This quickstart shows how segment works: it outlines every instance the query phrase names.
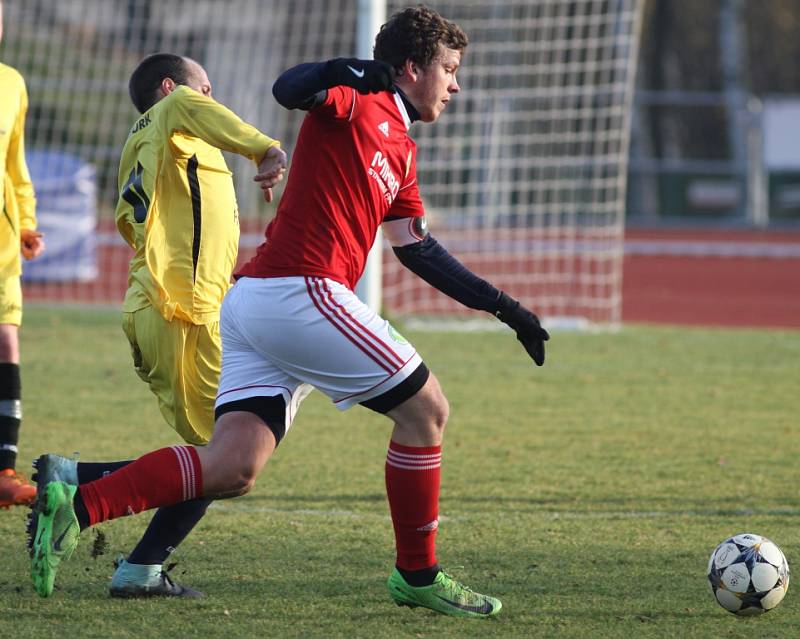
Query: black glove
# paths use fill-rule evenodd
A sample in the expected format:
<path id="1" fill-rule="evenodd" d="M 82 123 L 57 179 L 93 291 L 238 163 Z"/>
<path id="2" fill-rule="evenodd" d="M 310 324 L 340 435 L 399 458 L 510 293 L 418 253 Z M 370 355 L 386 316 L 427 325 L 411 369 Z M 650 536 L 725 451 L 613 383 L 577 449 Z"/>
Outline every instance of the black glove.
<path id="1" fill-rule="evenodd" d="M 325 78 L 330 87 L 344 85 L 355 89 L 362 94 L 374 93 L 392 89 L 395 73 L 394 68 L 386 62 L 375 60 L 367 60 L 338 58 L 329 61 L 326 66 L 325 73 Z"/>
<path id="2" fill-rule="evenodd" d="M 538 317 L 520 304 L 521 303 L 501 291 L 495 316 L 509 326 L 516 332 L 517 338 L 522 344 L 527 352 L 538 366 L 542 366 L 545 360 L 544 342 L 549 340 L 549 334 L 540 324 Z"/>

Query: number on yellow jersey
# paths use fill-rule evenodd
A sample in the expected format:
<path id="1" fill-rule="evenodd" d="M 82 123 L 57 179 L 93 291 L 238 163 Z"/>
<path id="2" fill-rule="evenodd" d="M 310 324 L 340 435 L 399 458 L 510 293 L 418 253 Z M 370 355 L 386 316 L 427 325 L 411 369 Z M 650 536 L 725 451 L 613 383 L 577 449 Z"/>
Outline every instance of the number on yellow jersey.
<path id="1" fill-rule="evenodd" d="M 150 199 L 144 190 L 142 183 L 143 169 L 141 163 L 137 162 L 136 166 L 131 172 L 119 196 L 132 206 L 134 214 L 134 220 L 139 223 L 144 222 L 150 205 Z"/>

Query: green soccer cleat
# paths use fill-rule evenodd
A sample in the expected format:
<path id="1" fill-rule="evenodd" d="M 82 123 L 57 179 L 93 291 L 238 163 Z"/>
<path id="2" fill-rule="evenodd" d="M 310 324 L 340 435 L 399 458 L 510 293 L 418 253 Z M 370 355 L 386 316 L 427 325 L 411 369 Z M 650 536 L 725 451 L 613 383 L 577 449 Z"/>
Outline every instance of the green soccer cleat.
<path id="1" fill-rule="evenodd" d="M 388 579 L 388 587 L 392 598 L 398 606 L 425 607 L 446 615 L 473 618 L 488 618 L 496 615 L 502 610 L 502 604 L 498 599 L 474 592 L 454 579 L 443 571 L 439 571 L 432 585 L 420 587 L 411 587 L 404 579 L 396 568 Z"/>
<path id="2" fill-rule="evenodd" d="M 77 545 L 80 532 L 79 524 L 73 508 L 73 499 L 78 487 L 59 481 L 55 481 L 48 484 L 39 497 L 30 517 L 29 530 L 32 534 L 30 545 L 31 574 L 36 592 L 44 598 L 52 594 L 56 573 L 61 562 L 69 558 Z"/>

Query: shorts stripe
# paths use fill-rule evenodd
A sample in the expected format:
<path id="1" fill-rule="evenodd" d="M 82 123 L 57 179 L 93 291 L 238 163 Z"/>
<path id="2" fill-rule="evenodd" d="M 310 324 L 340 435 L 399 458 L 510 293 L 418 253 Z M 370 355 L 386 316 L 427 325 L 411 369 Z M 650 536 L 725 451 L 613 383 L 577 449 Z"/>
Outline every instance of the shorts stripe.
<path id="1" fill-rule="evenodd" d="M 396 367 L 395 370 L 403 365 L 401 357 L 394 351 L 390 345 L 386 344 L 379 336 L 372 332 L 364 325 L 359 323 L 345 307 L 333 297 L 333 293 L 330 289 L 329 285 L 323 279 L 323 285 L 327 293 L 331 303 L 340 309 L 340 314 L 356 328 L 359 329 L 376 343 L 377 350 L 382 352 L 382 354 L 392 366 Z"/>
<path id="2" fill-rule="evenodd" d="M 252 385 L 247 385 L 229 389 L 217 395 L 217 400 L 227 394 L 239 391 L 255 388 L 276 388 L 286 392 L 290 396 L 292 395 L 292 391 L 288 387 L 279 385 L 259 384 Z"/>
<path id="3" fill-rule="evenodd" d="M 319 311 L 339 332 L 390 375 L 396 372 L 392 367 L 379 359 L 378 355 L 370 351 L 371 345 L 358 340 L 361 336 L 351 334 L 339 318 L 332 315 L 327 304 L 324 310 L 321 303 L 325 301 L 319 289 L 319 280 L 305 277 L 308 291 L 313 303 Z"/>
<path id="4" fill-rule="evenodd" d="M 380 357 L 390 366 L 392 372 L 396 372 L 403 364 L 399 356 L 377 336 L 366 327 L 360 323 L 333 297 L 333 293 L 325 280 L 320 280 L 325 293 L 320 300 L 343 322 L 344 327 L 349 329 Z M 381 346 L 385 347 L 384 351 Z"/>

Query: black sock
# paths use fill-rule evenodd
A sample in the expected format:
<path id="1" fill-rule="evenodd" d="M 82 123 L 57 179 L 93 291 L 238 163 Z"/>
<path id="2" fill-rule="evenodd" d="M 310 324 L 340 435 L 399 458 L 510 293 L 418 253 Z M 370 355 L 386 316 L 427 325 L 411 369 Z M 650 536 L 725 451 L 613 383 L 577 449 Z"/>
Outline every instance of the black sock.
<path id="1" fill-rule="evenodd" d="M 77 467 L 78 484 L 81 485 L 101 478 L 131 463 L 133 460 L 113 462 L 78 462 Z"/>
<path id="2" fill-rule="evenodd" d="M 397 570 L 408 584 L 413 587 L 421 587 L 431 585 L 440 571 L 440 568 L 438 564 L 434 564 L 433 566 L 425 569 L 409 571 L 397 567 Z"/>
<path id="3" fill-rule="evenodd" d="M 16 468 L 16 463 L 18 448 L 19 432 L 22 414 L 21 405 L 21 387 L 19 369 L 19 365 L 10 363 L 0 363 L 0 470 Z"/>
<path id="4" fill-rule="evenodd" d="M 140 541 L 128 558 L 128 563 L 147 565 L 163 564 L 170 555 L 192 530 L 204 515 L 212 500 L 200 498 L 158 509 Z"/>
<path id="5" fill-rule="evenodd" d="M 79 524 L 80 530 L 82 531 L 89 527 L 89 523 L 90 521 L 88 511 L 82 498 L 79 490 L 77 490 L 73 499 L 73 506 L 75 514 Z"/>

